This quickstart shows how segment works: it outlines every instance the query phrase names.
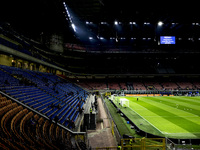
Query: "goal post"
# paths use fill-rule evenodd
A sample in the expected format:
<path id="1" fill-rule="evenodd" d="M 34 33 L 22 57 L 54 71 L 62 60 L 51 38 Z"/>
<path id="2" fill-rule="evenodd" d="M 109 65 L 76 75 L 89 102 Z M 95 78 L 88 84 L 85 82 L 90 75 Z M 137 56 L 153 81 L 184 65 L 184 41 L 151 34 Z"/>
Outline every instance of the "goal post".
<path id="1" fill-rule="evenodd" d="M 114 101 L 115 101 L 117 96 L 118 95 L 114 94 L 110 96 L 111 100 Z"/>
<path id="2" fill-rule="evenodd" d="M 125 98 L 121 98 L 120 101 L 121 106 L 124 107 L 129 107 L 129 100 Z"/>

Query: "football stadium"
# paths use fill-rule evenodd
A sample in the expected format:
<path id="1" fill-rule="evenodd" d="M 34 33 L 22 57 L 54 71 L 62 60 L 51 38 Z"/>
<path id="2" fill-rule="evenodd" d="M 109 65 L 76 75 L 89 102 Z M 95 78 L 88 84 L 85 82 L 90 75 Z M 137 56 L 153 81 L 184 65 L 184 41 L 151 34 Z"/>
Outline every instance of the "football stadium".
<path id="1" fill-rule="evenodd" d="M 158 3 L 151 1 L 133 1 L 127 0 L 123 1 L 109 0 L 42 0 L 16 1 L 8 0 L 0 2 L 0 129 L 0 149 L 5 150 L 115 150 L 200 150 L 200 67 L 199 63 L 200 53 L 200 23 L 199 6 L 197 2 L 184 2 L 176 4 L 168 1 Z"/>

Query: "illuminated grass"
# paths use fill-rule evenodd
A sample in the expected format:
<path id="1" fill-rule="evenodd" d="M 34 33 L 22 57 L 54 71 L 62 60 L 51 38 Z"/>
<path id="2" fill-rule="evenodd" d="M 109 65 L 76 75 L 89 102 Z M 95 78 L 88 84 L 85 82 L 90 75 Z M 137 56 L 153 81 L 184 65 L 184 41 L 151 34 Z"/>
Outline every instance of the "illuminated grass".
<path id="1" fill-rule="evenodd" d="M 107 99 L 105 99 L 106 104 L 112 117 L 113 118 L 116 125 L 119 131 L 120 135 L 123 135 L 124 134 L 136 137 L 138 137 L 138 136 L 133 129 L 130 128 L 130 124 L 127 124 L 127 121 L 122 117 L 121 117 L 119 113 L 118 114 L 116 109 L 111 102 Z"/>
<path id="2" fill-rule="evenodd" d="M 136 97 L 126 97 L 129 101 L 129 108 L 120 108 L 138 127 L 142 130 L 156 135 L 173 138 L 179 138 L 183 139 L 185 138 L 189 138 L 193 139 L 200 138 L 200 97 L 139 97 L 139 101 L 136 100 Z M 121 106 L 116 103 L 119 107 Z"/>

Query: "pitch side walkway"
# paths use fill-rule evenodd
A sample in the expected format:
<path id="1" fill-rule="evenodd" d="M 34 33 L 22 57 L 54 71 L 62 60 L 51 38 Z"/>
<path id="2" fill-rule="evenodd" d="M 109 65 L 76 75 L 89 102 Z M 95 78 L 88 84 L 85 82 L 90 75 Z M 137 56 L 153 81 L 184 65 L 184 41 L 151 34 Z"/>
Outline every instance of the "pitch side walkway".
<path id="1" fill-rule="evenodd" d="M 74 131 L 79 132 L 80 130 L 80 125 L 83 120 L 84 114 L 87 113 L 89 114 L 90 113 L 91 103 L 94 103 L 94 96 L 90 94 L 87 99 L 85 105 L 84 103 L 83 108 L 84 110 L 82 114 L 81 113 L 77 120 L 75 124 L 76 127 L 75 127 Z"/>
<path id="2" fill-rule="evenodd" d="M 116 147 L 117 145 L 116 141 L 111 132 L 111 126 L 110 126 L 108 118 L 103 106 L 102 101 L 99 97 L 97 100 L 98 104 L 98 110 L 99 110 L 98 114 L 101 120 L 102 118 L 103 122 L 100 122 L 96 124 L 96 130 L 89 130 L 88 133 L 89 145 L 90 143 L 91 148 L 102 147 Z"/>

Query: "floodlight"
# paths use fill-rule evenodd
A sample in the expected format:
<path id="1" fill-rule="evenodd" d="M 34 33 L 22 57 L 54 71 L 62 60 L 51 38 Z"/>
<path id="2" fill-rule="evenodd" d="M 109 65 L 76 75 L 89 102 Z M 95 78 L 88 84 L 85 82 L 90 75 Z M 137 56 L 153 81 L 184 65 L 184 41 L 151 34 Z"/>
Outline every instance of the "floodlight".
<path id="1" fill-rule="evenodd" d="M 93 22 L 86 21 L 86 24 L 93 24 Z"/>
<path id="2" fill-rule="evenodd" d="M 137 23 L 135 22 L 129 22 L 129 24 L 134 25 Z"/>
<path id="3" fill-rule="evenodd" d="M 150 25 L 150 23 L 148 22 L 144 22 L 145 25 Z"/>
<path id="4" fill-rule="evenodd" d="M 105 22 L 101 22 L 101 24 L 108 24 Z"/>
<path id="5" fill-rule="evenodd" d="M 118 21 L 115 21 L 114 24 L 117 25 L 118 25 Z"/>
<path id="6" fill-rule="evenodd" d="M 74 24 L 72 23 L 71 25 L 74 31 L 76 32 L 76 28 Z"/>
<path id="7" fill-rule="evenodd" d="M 162 20 L 161 22 L 160 20 L 158 23 L 158 26 L 162 26 L 163 24 Z"/>

